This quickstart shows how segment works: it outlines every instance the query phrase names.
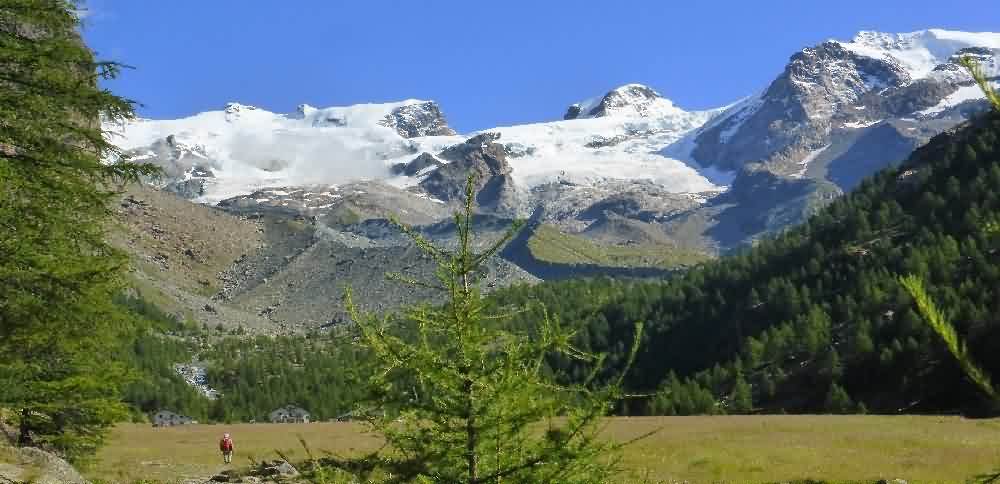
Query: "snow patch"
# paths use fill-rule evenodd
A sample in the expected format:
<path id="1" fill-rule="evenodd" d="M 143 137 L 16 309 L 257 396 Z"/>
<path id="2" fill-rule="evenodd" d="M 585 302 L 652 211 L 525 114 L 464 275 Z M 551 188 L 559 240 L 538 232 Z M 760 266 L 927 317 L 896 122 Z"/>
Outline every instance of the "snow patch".
<path id="1" fill-rule="evenodd" d="M 859 55 L 879 59 L 889 59 L 897 62 L 915 79 L 927 77 L 935 67 L 946 62 L 958 50 L 970 47 L 1000 48 L 1000 33 L 992 33 L 986 32 L 978 33 L 951 31 L 939 29 L 931 29 L 907 33 L 894 34 L 870 31 L 859 32 L 851 42 L 838 42 L 845 48 Z"/>
<path id="2" fill-rule="evenodd" d="M 932 116 L 965 102 L 974 100 L 985 99 L 983 92 L 976 84 L 969 86 L 962 86 L 955 92 L 945 97 L 936 105 L 917 112 L 917 114 L 927 116 Z"/>
<path id="3" fill-rule="evenodd" d="M 841 125 L 845 128 L 854 129 L 859 129 L 868 127 L 872 126 L 881 122 L 883 120 L 874 120 L 872 121 L 862 121 L 848 122 Z"/>

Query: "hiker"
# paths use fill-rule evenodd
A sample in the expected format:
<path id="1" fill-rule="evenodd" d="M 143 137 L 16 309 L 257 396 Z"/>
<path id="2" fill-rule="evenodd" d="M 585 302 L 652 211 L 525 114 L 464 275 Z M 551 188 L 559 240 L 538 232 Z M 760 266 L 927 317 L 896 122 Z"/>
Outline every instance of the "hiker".
<path id="1" fill-rule="evenodd" d="M 233 451 L 233 442 L 231 438 L 229 433 L 225 433 L 219 445 L 221 451 L 224 459 L 224 463 L 228 464 L 231 463 Z"/>

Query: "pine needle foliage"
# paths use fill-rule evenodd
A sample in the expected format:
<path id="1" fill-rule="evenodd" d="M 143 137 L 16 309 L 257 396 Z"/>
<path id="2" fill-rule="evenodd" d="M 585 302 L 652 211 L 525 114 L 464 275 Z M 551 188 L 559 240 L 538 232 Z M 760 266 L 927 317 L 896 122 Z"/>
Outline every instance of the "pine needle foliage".
<path id="1" fill-rule="evenodd" d="M 416 232 L 395 222 L 427 256 L 438 264 L 435 281 L 417 281 L 400 274 L 389 274 L 391 279 L 441 290 L 446 298 L 443 305 L 422 304 L 408 309 L 400 317 L 380 317 L 360 312 L 348 290 L 344 300 L 359 331 L 358 343 L 373 356 L 375 368 L 369 383 L 374 397 L 367 405 L 371 428 L 385 437 L 389 449 L 377 458 L 382 475 L 392 482 L 455 482 L 468 483 L 537 482 L 588 483 L 607 482 L 619 469 L 618 450 L 623 446 L 599 435 L 602 419 L 623 396 L 621 375 L 609 383 L 596 383 L 605 356 L 579 351 L 572 343 L 575 333 L 547 314 L 529 331 L 507 323 L 511 314 L 490 314 L 479 286 L 485 262 L 519 231 L 524 223 L 516 221 L 503 238 L 477 254 L 472 231 L 474 180 L 471 176 L 466 188 L 464 210 L 454 216 L 459 241 L 455 250 L 436 246 Z M 573 385 L 559 385 L 547 374 L 545 358 L 557 354 L 590 364 L 591 376 Z M 641 326 L 636 332 L 629 361 L 634 357 Z"/>
<path id="2" fill-rule="evenodd" d="M 107 426 L 126 415 L 120 401 L 121 385 L 128 375 L 124 366 L 107 358 L 133 325 L 133 319 L 111 301 L 119 290 L 126 258 L 107 244 L 105 234 L 114 184 L 154 174 L 155 169 L 126 162 L 104 163 L 122 155 L 105 137 L 99 118 L 122 119 L 133 115 L 132 103 L 98 86 L 98 80 L 116 77 L 121 65 L 97 61 L 78 35 L 77 3 L 64 0 L 3 0 L 0 4 L 0 356 L 0 408 L 11 410 L 20 429 L 20 443 L 54 448 L 73 458 L 89 454 L 100 444 Z"/>
<path id="3" fill-rule="evenodd" d="M 963 56 L 959 62 L 970 74 L 973 78 L 995 110 L 1000 111 L 1000 96 L 993 87 L 990 82 L 981 66 L 970 56 Z"/>
<path id="4" fill-rule="evenodd" d="M 943 341 L 948 350 L 956 359 L 967 377 L 974 383 L 987 395 L 996 401 L 998 396 L 987 373 L 973 361 L 966 344 L 958 335 L 954 327 L 928 294 L 926 290 L 922 279 L 913 275 L 900 277 L 900 283 L 913 298 L 920 314 L 930 327 Z"/>

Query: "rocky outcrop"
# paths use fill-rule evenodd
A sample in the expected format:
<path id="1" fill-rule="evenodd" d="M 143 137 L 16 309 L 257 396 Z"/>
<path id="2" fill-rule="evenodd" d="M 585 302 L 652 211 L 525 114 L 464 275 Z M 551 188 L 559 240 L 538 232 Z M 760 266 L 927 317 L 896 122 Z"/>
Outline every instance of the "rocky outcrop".
<path id="1" fill-rule="evenodd" d="M 440 153 L 438 157 L 451 161 L 432 173 L 420 183 L 420 187 L 432 196 L 446 202 L 463 200 L 467 179 L 472 174 L 475 178 L 475 189 L 476 202 L 480 208 L 499 214 L 513 214 L 517 208 L 517 197 L 505 148 L 502 144 L 495 142 L 500 138 L 498 133 L 484 133 L 469 139 L 463 143 L 449 147 Z"/>
<path id="2" fill-rule="evenodd" d="M 156 141 L 148 147 L 131 150 L 126 153 L 132 162 L 152 164 L 161 169 L 160 176 L 151 181 L 168 190 L 190 200 L 204 195 L 205 183 L 214 177 L 214 170 L 219 168 L 218 162 L 209 156 L 204 147 L 189 145 L 178 141 L 174 135 L 170 135 L 162 139 Z"/>
<path id="3" fill-rule="evenodd" d="M 583 110 L 581 104 L 576 103 L 569 106 L 566 112 L 563 116 L 563 119 L 566 120 L 576 119 L 582 116 L 581 115 Z"/>
<path id="4" fill-rule="evenodd" d="M 439 167 L 444 164 L 432 154 L 425 152 L 407 163 L 400 163 L 395 165 L 391 168 L 391 172 L 396 175 L 415 176 L 419 173 L 431 167 Z"/>
<path id="5" fill-rule="evenodd" d="M 284 478 L 284 479 L 297 477 L 300 473 L 296 468 L 286 461 L 282 460 L 278 460 L 270 463 L 266 462 L 261 463 L 259 472 L 261 476 L 276 478 Z"/>
<path id="6" fill-rule="evenodd" d="M 404 105 L 393 109 L 379 124 L 396 130 L 399 135 L 405 138 L 411 138 L 425 136 L 437 136 L 456 135 L 455 131 L 449 127 L 443 114 L 436 102 L 428 101 L 420 103 Z"/>
<path id="7" fill-rule="evenodd" d="M 195 199 L 204 195 L 205 191 L 205 180 L 201 178 L 193 178 L 185 180 L 169 183 L 163 189 L 169 192 L 174 193 L 183 198 L 188 199 Z"/>
<path id="8" fill-rule="evenodd" d="M 32 447 L 16 448 L 3 446 L 0 450 L 0 482 L 30 482 L 34 484 L 89 484 L 78 471 L 63 459 L 51 453 Z"/>

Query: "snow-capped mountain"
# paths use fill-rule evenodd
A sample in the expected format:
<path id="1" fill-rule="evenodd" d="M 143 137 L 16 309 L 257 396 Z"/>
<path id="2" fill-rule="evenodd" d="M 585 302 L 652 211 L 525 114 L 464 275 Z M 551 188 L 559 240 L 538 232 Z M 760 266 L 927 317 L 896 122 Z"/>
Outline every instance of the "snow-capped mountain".
<path id="1" fill-rule="evenodd" d="M 991 73 L 997 73 L 996 62 L 1000 47 L 1000 34 L 955 32 L 934 29 L 904 34 L 861 32 L 850 43 L 831 40 L 793 55 L 785 70 L 762 92 L 738 104 L 700 130 L 693 155 L 699 162 L 736 169 L 749 162 L 763 162 L 772 166 L 775 172 L 790 175 L 800 175 L 803 160 L 816 161 L 819 149 L 837 145 L 840 138 L 857 136 L 852 131 L 895 120 L 917 123 L 948 118 L 960 121 L 966 114 L 954 111 L 969 101 L 983 98 L 971 78 L 957 63 L 961 55 L 972 55 Z M 922 132 L 921 126 L 904 126 L 902 135 L 908 132 Z"/>
<path id="2" fill-rule="evenodd" d="M 812 209 L 874 171 L 904 158 L 913 148 L 984 107 L 981 94 L 958 62 L 960 56 L 971 55 L 992 75 L 999 74 L 1000 34 L 930 30 L 901 34 L 862 32 L 849 42 L 831 40 L 794 54 L 785 68 L 767 88 L 724 108 L 687 112 L 648 86 L 630 83 L 569 107 L 562 120 L 504 127 L 458 135 L 449 126 L 438 104 L 420 100 L 326 108 L 303 105 L 294 113 L 280 114 L 231 102 L 224 109 L 175 120 L 141 120 L 110 128 L 116 143 L 129 151 L 134 160 L 152 162 L 165 168 L 164 188 L 208 204 L 239 197 L 228 206 L 280 205 L 316 214 L 341 213 L 342 194 L 363 191 L 370 202 L 363 212 L 373 214 L 406 209 L 405 198 L 413 199 L 423 220 L 454 200 L 468 170 L 482 175 L 477 194 L 484 209 L 503 216 L 531 214 L 581 234 L 607 221 L 610 214 L 654 225 L 667 236 L 727 247 L 801 219 Z M 365 179 L 364 189 L 351 191 L 348 185 Z M 352 197 L 354 208 L 364 204 Z"/>
<path id="3" fill-rule="evenodd" d="M 113 141 L 128 151 L 134 161 L 148 161 L 164 168 L 168 186 L 202 202 L 216 202 L 229 197 L 246 194 L 263 187 L 345 183 L 353 180 L 389 177 L 387 165 L 411 157 L 423 150 L 434 151 L 459 142 L 435 103 L 428 101 L 409 100 L 397 103 L 370 104 L 319 109 L 303 104 L 293 114 L 277 114 L 251 106 L 229 103 L 223 110 L 206 112 L 176 120 L 156 120 L 142 119 L 123 125 L 108 126 Z"/>
<path id="4" fill-rule="evenodd" d="M 434 102 L 410 100 L 398 103 L 361 105 L 320 109 L 303 105 L 293 114 L 279 114 L 232 102 L 223 109 L 176 120 L 141 120 L 112 128 L 118 144 L 129 151 L 135 161 L 150 161 L 164 167 L 169 188 L 203 202 L 215 202 L 265 187 L 344 183 L 361 179 L 380 179 L 399 188 L 415 187 L 436 168 L 451 161 L 448 157 L 434 156 L 483 132 L 457 137 Z M 687 162 L 662 155 L 660 151 L 703 123 L 717 112 L 686 112 L 658 95 L 653 99 L 625 94 L 638 92 L 655 93 L 645 86 L 631 85 L 610 91 L 593 109 L 592 118 L 496 128 L 487 131 L 498 135 L 511 164 L 511 179 L 522 192 L 546 183 L 563 182 L 592 185 L 608 180 L 651 179 L 674 192 L 702 192 L 722 189 Z M 418 158 L 427 165 L 415 170 L 412 162 Z M 406 171 L 392 168 L 408 165 Z"/>

